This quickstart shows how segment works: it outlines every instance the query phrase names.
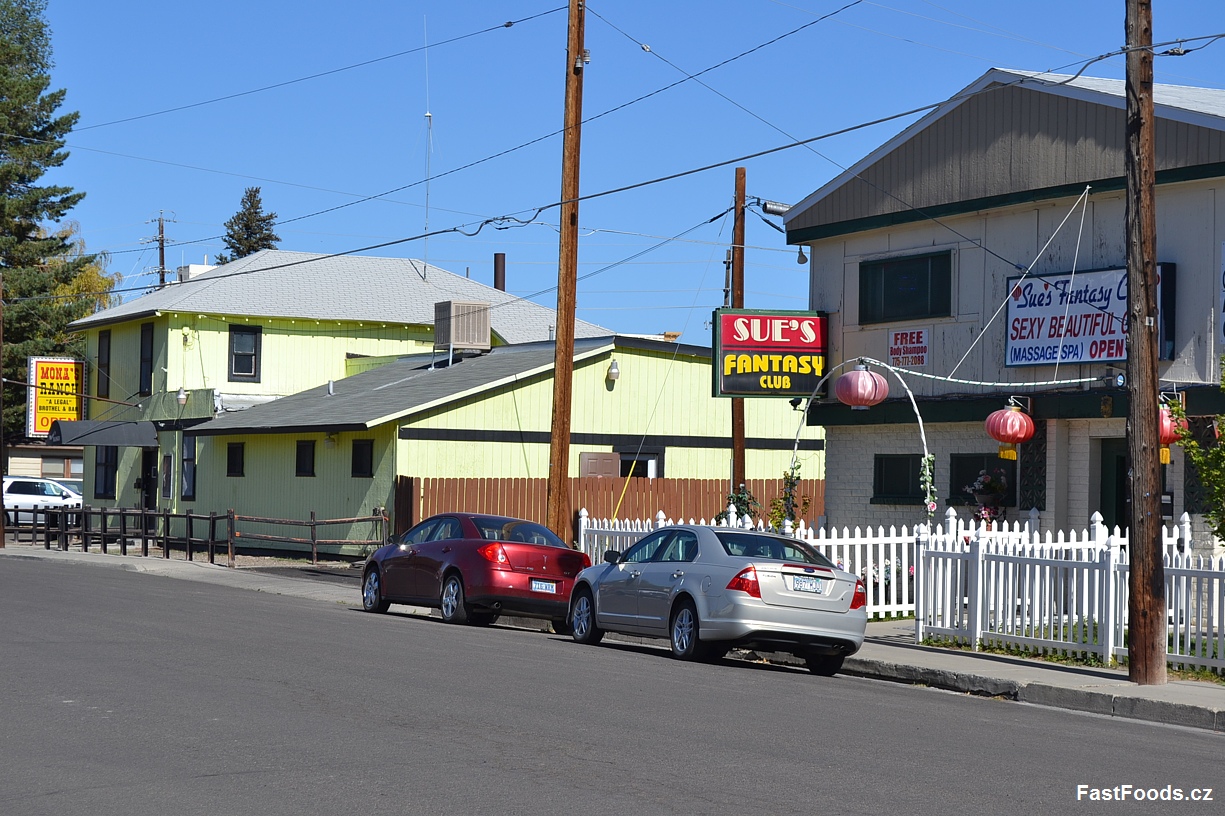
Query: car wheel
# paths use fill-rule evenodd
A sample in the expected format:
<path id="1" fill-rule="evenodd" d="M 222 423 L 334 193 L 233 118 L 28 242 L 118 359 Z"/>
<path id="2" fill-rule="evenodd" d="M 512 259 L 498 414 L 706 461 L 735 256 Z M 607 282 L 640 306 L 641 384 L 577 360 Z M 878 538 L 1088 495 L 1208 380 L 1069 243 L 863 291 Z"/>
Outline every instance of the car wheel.
<path id="1" fill-rule="evenodd" d="M 674 657 L 684 660 L 693 660 L 699 658 L 703 653 L 699 640 L 699 625 L 696 610 L 691 600 L 684 600 L 675 607 L 672 615 L 669 629 L 671 649 Z"/>
<path id="2" fill-rule="evenodd" d="M 593 597 L 588 589 L 584 588 L 579 590 L 572 605 L 569 621 L 572 639 L 581 644 L 592 645 L 599 644 L 605 633 L 597 627 L 594 606 Z"/>
<path id="3" fill-rule="evenodd" d="M 834 655 L 809 655 L 804 658 L 808 669 L 813 673 L 820 676 L 834 676 L 842 667 L 845 659 L 845 655 L 839 654 Z"/>
<path id="4" fill-rule="evenodd" d="M 458 574 L 452 573 L 446 577 L 443 585 L 440 604 L 442 619 L 448 623 L 463 624 L 468 622 L 468 614 L 465 602 L 463 584 Z"/>
<path id="5" fill-rule="evenodd" d="M 380 575 L 377 567 L 372 567 L 367 572 L 363 580 L 362 593 L 362 604 L 365 611 L 373 613 L 385 613 L 388 609 L 391 603 L 382 597 Z"/>
<path id="6" fill-rule="evenodd" d="M 559 635 L 572 635 L 572 626 L 567 618 L 558 618 L 551 621 L 551 625 L 554 632 Z"/>

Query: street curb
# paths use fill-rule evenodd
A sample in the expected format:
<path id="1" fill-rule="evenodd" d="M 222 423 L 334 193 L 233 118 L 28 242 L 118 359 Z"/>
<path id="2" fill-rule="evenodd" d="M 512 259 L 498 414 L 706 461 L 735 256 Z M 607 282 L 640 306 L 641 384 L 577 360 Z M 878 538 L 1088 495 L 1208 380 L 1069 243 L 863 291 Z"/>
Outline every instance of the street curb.
<path id="1" fill-rule="evenodd" d="M 931 668 L 903 665 L 876 660 L 849 657 L 841 670 L 843 674 L 891 682 L 919 685 L 978 696 L 1000 698 L 1012 701 L 1095 714 L 1221 732 L 1225 732 L 1225 695 L 1220 707 L 1214 708 L 1167 701 L 1147 699 L 1101 690 L 1066 688 L 1039 682 L 1019 682 Z"/>

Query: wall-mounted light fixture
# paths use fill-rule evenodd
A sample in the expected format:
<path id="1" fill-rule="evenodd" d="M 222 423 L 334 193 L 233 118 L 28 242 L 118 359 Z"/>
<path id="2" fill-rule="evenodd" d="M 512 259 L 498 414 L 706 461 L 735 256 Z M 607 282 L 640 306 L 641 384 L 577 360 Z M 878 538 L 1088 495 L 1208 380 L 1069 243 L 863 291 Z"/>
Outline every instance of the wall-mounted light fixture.
<path id="1" fill-rule="evenodd" d="M 606 379 L 610 382 L 614 382 L 619 379 L 620 375 L 619 367 L 617 361 L 614 359 L 611 361 L 606 374 Z"/>
<path id="2" fill-rule="evenodd" d="M 337 442 L 337 438 L 336 434 L 327 434 L 324 439 L 324 443 L 325 447 L 330 449 L 335 447 Z"/>
<path id="3" fill-rule="evenodd" d="M 802 244 L 799 248 L 797 258 L 797 263 L 802 265 L 808 263 L 808 257 L 805 255 Z"/>
<path id="4" fill-rule="evenodd" d="M 179 406 L 184 406 L 188 399 L 188 394 L 184 387 L 180 386 L 176 395 L 176 400 Z"/>

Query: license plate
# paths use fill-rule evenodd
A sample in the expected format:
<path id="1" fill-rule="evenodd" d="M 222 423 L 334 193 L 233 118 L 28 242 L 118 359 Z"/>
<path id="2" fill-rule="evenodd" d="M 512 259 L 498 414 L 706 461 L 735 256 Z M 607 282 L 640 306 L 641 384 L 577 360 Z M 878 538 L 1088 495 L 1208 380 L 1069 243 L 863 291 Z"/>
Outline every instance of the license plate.
<path id="1" fill-rule="evenodd" d="M 823 581 L 817 577 L 798 575 L 792 575 L 792 587 L 793 591 L 823 594 Z"/>
<path id="2" fill-rule="evenodd" d="M 553 581 L 548 581 L 537 579 L 531 579 L 531 591 L 535 592 L 556 593 L 557 589 L 557 583 Z"/>

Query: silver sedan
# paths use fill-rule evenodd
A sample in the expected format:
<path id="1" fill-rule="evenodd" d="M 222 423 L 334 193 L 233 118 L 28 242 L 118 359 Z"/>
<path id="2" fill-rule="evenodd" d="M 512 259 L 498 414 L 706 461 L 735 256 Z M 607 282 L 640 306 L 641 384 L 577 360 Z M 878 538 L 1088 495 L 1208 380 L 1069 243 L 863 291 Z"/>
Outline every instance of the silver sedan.
<path id="1" fill-rule="evenodd" d="M 866 587 L 855 575 L 837 569 L 833 563 L 803 542 L 788 537 L 733 528 L 681 525 L 655 530 L 623 553 L 608 551 L 602 564 L 587 568 L 577 575 L 570 599 L 571 636 L 579 643 L 596 644 L 609 631 L 669 639 L 675 658 L 717 660 L 733 648 L 788 652 L 803 658 L 812 672 L 830 676 L 841 668 L 844 658 L 861 648 L 866 626 Z"/>

